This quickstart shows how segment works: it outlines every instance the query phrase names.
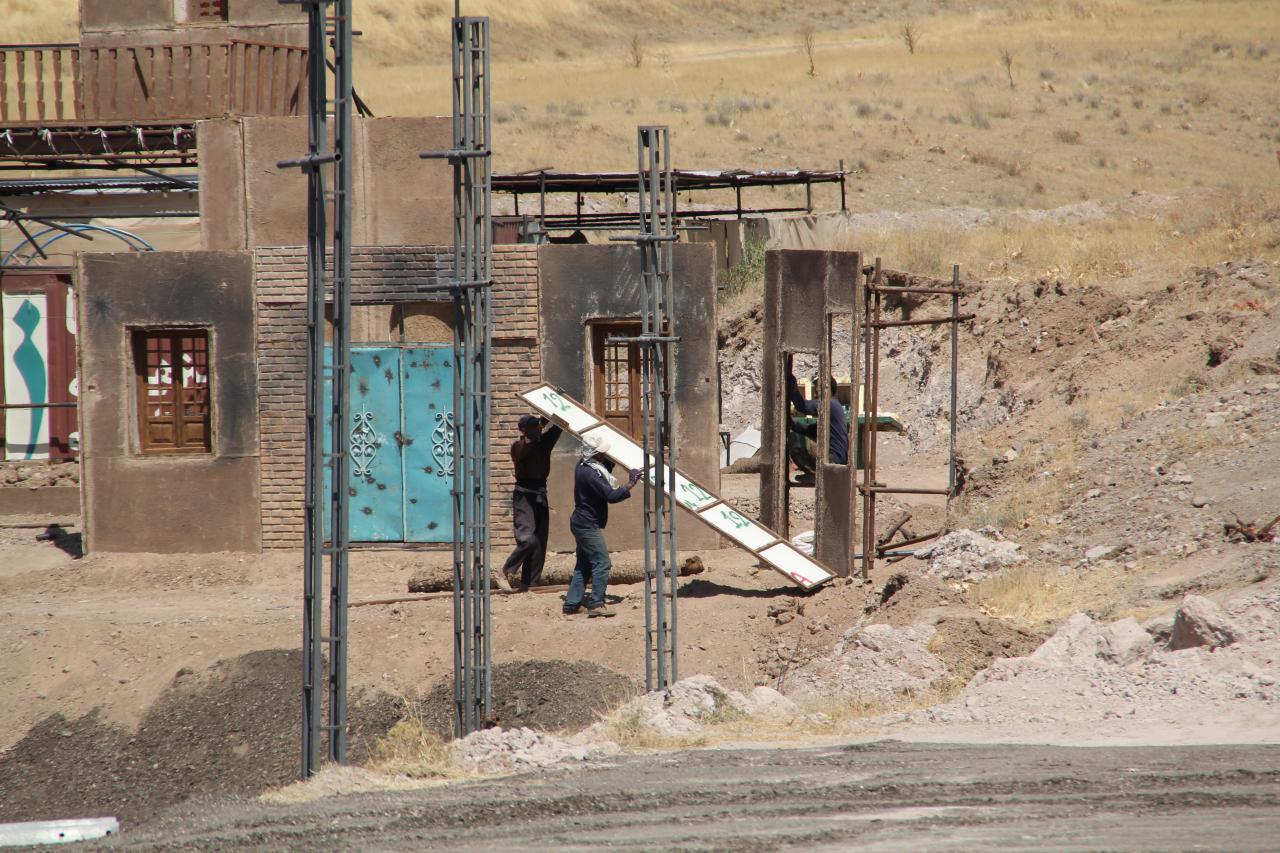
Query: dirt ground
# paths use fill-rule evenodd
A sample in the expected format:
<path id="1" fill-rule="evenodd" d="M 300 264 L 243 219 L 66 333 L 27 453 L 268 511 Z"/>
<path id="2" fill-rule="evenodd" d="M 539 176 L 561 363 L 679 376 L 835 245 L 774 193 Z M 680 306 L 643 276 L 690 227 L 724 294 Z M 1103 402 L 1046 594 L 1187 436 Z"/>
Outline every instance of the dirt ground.
<path id="1" fill-rule="evenodd" d="M 284 806 L 244 800 L 194 801 L 170 811 L 154 824 L 102 847 L 157 850 L 245 847 L 276 850 L 304 843 L 311 850 L 515 849 L 536 850 L 621 849 L 744 850 L 922 850 L 1273 849 L 1280 812 L 1280 747 L 1157 747 L 1093 749 L 1035 746 L 956 745 L 886 741 L 793 749 L 712 750 L 622 757 L 591 769 L 545 772 L 418 791 L 365 794 Z"/>

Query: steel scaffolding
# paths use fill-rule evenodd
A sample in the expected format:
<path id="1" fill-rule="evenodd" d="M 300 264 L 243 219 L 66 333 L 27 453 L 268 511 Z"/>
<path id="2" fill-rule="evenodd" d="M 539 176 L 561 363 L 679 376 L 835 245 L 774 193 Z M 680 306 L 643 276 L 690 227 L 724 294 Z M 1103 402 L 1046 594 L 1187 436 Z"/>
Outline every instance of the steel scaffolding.
<path id="1" fill-rule="evenodd" d="M 308 349 L 306 411 L 305 557 L 303 647 L 304 651 L 302 769 L 304 779 L 319 770 L 323 735 L 328 732 L 328 761 L 344 762 L 347 744 L 347 650 L 349 407 L 347 381 L 350 341 L 351 232 L 350 227 L 351 168 L 352 52 L 351 0 L 287 0 L 301 3 L 308 11 L 308 153 L 302 158 L 281 162 L 277 166 L 302 168 L 308 176 Z M 326 556 L 329 563 L 329 625 L 325 633 L 322 598 Z M 332 359 L 325 359 L 326 305 L 330 306 Z M 326 44 L 332 44 L 333 61 L 326 63 Z M 327 699 L 328 723 L 322 723 L 322 712 Z M 328 120 L 333 119 L 332 143 L 328 137 Z M 331 170 L 331 189 L 326 189 L 326 171 Z M 330 433 L 326 452 L 326 425 Z M 327 678 L 324 651 L 327 645 Z"/>
<path id="2" fill-rule="evenodd" d="M 453 165 L 454 247 L 453 281 L 449 287 L 455 306 L 454 341 L 453 507 L 454 511 L 454 672 L 455 730 L 459 738 L 490 724 L 492 715 L 490 622 L 489 458 L 488 433 L 491 406 L 490 367 L 492 320 L 490 308 L 492 236 L 489 52 L 489 18 L 455 16 L 452 21 L 453 147 L 447 151 L 422 153 L 424 159 L 446 159 Z"/>
<path id="3" fill-rule="evenodd" d="M 671 274 L 671 244 L 675 241 L 674 198 L 668 128 L 664 126 L 641 126 L 638 130 L 639 233 L 610 239 L 634 242 L 639 250 L 642 286 L 641 335 L 611 340 L 640 344 L 644 467 L 646 690 L 666 689 L 678 679 L 677 651 L 678 635 L 677 597 L 679 573 L 675 524 L 676 454 L 671 346 L 680 339 L 673 334 L 674 302 Z"/>

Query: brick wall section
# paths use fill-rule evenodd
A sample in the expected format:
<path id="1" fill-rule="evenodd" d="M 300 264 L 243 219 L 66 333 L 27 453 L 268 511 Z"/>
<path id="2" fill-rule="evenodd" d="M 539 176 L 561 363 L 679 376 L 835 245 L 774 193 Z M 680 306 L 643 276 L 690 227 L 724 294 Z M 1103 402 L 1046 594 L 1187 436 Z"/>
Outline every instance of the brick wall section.
<path id="1" fill-rule="evenodd" d="M 264 548 L 300 547 L 303 533 L 306 330 L 306 255 L 303 247 L 259 248 L 255 253 L 259 393 L 260 399 L 262 540 Z M 492 500 L 491 534 L 497 562 L 503 558 L 501 551 L 512 543 L 509 494 L 513 476 L 506 449 L 516 437 L 515 419 L 528 409 L 514 395 L 541 379 L 537 247 L 524 245 L 494 247 L 494 348 L 491 361 L 493 402 L 491 494 Z M 447 294 L 426 292 L 427 287 L 447 282 L 452 274 L 452 255 L 449 247 L 360 247 L 353 249 L 352 302 L 365 303 L 448 300 Z"/>

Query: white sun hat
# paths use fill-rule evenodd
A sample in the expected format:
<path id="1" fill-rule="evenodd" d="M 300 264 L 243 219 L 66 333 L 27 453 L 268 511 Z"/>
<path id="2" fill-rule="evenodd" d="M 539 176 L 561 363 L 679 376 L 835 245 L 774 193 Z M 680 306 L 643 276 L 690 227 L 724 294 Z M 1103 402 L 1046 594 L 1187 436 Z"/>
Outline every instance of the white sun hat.
<path id="1" fill-rule="evenodd" d="M 581 458 L 585 460 L 604 453 L 608 450 L 610 446 L 607 440 L 598 435 L 588 435 L 582 438 L 582 446 L 580 452 Z"/>

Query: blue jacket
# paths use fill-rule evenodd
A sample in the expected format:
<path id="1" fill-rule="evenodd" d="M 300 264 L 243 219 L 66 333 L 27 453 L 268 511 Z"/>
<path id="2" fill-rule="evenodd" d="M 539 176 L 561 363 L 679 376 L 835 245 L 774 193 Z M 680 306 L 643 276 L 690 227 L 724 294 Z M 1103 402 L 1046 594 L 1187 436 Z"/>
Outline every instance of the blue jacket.
<path id="1" fill-rule="evenodd" d="M 604 529 L 607 525 L 608 517 L 608 504 L 621 502 L 630 497 L 630 490 L 621 486 L 612 489 L 601 474 L 585 462 L 579 462 L 575 469 L 575 479 L 574 492 L 575 508 L 570 520 L 571 527 Z"/>
<path id="2" fill-rule="evenodd" d="M 847 413 L 833 393 L 829 406 L 829 446 L 828 461 L 837 464 L 848 464 L 848 454 L 849 424 Z M 788 398 L 798 411 L 811 416 L 818 416 L 819 400 L 806 400 L 793 379 L 788 381 Z M 816 424 L 813 434 L 816 438 Z"/>

